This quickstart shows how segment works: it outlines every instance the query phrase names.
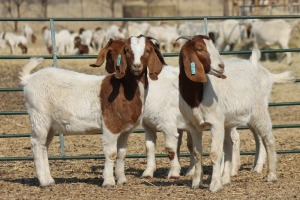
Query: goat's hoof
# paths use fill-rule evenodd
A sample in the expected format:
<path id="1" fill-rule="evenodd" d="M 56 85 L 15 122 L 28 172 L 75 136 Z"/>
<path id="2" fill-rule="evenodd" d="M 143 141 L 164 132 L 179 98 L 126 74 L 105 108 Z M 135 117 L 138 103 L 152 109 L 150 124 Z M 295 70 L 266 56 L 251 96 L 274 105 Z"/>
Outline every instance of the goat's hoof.
<path id="1" fill-rule="evenodd" d="M 146 169 L 142 175 L 142 178 L 144 178 L 148 179 L 153 178 L 153 172 L 147 172 Z"/>
<path id="2" fill-rule="evenodd" d="M 41 183 L 40 182 L 40 187 L 43 188 L 48 187 L 55 184 L 55 182 L 53 178 L 52 178 L 50 179 L 49 180 L 49 181 Z"/>
<path id="3" fill-rule="evenodd" d="M 270 182 L 276 182 L 277 181 L 277 177 L 276 174 L 272 173 L 269 173 L 267 177 L 267 181 Z"/>
<path id="4" fill-rule="evenodd" d="M 195 190 L 200 188 L 200 182 L 197 181 L 193 181 L 192 183 L 192 187 L 191 188 Z"/>
<path id="5" fill-rule="evenodd" d="M 179 179 L 181 177 L 179 176 L 169 176 L 168 179 Z"/>
<path id="6" fill-rule="evenodd" d="M 185 175 L 188 176 L 193 176 L 195 171 L 195 170 L 194 166 L 193 168 L 189 168 L 186 173 Z"/>
<path id="7" fill-rule="evenodd" d="M 232 182 L 231 181 L 230 177 L 226 176 L 222 177 L 222 185 L 228 185 Z"/>
<path id="8" fill-rule="evenodd" d="M 102 185 L 104 187 L 114 187 L 115 185 L 115 180 L 113 179 L 109 179 L 111 180 L 105 180 Z"/>
<path id="9" fill-rule="evenodd" d="M 210 186 L 210 191 L 212 192 L 216 192 L 222 189 L 223 187 L 222 183 L 220 182 L 222 181 L 212 179 Z"/>
<path id="10" fill-rule="evenodd" d="M 179 179 L 180 175 L 180 170 L 177 172 L 173 171 L 172 173 L 171 171 L 169 172 L 167 177 L 169 178 L 167 179 Z"/>
<path id="11" fill-rule="evenodd" d="M 263 169 L 263 165 L 257 165 L 251 170 L 256 173 L 261 173 Z"/>
<path id="12" fill-rule="evenodd" d="M 126 177 L 124 178 L 122 178 L 118 179 L 117 183 L 118 185 L 122 185 L 128 183 L 128 181 Z"/>

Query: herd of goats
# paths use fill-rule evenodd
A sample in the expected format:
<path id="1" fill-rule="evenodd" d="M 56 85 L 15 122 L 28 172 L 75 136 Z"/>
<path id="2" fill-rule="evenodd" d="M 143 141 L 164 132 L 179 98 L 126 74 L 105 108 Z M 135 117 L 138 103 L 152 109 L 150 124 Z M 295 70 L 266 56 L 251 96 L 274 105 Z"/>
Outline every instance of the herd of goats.
<path id="1" fill-rule="evenodd" d="M 164 132 L 166 151 L 170 160 L 169 178 L 179 178 L 181 169 L 178 153 L 183 129 L 188 132 L 187 143 L 191 154 L 188 174 L 192 176 L 192 189 L 198 189 L 202 183 L 203 170 L 202 165 L 202 132 L 209 128 L 211 133 L 210 159 L 213 167 L 210 190 L 215 193 L 231 182 L 231 176 L 237 174 L 240 166 L 239 151 L 239 134 L 236 127 L 242 125 L 248 125 L 256 140 L 256 153 L 253 171 L 261 173 L 266 160 L 268 164 L 267 181 L 273 182 L 277 180 L 277 163 L 275 147 L 275 139 L 272 132 L 272 124 L 268 110 L 268 103 L 273 84 L 295 80 L 290 71 L 274 74 L 263 67 L 260 61 L 261 54 L 258 48 L 264 45 L 278 44 L 283 48 L 288 48 L 288 42 L 293 25 L 283 20 L 262 21 L 258 20 L 240 23 L 236 20 L 226 20 L 222 22 L 209 23 L 207 31 L 201 23 L 189 22 L 176 26 L 165 25 L 155 26 L 145 23 L 128 23 L 125 30 L 113 25 L 105 30 L 98 27 L 95 31 L 81 29 L 79 33 L 72 33 L 65 29 L 56 33 L 56 45 L 58 54 L 87 53 L 91 50 L 99 52 L 97 59 L 90 67 L 99 67 L 104 64 L 108 75 L 90 75 L 59 68 L 47 67 L 32 73 L 30 72 L 43 62 L 43 58 L 31 58 L 20 72 L 21 84 L 23 88 L 26 105 L 30 118 L 32 131 L 31 142 L 37 176 L 41 186 L 45 187 L 55 183 L 51 175 L 48 160 L 48 148 L 57 130 L 64 134 L 88 134 L 102 131 L 103 150 L 105 157 L 103 177 L 103 186 L 128 183 L 125 173 L 125 161 L 128 136 L 138 125 L 142 124 L 146 133 L 147 165 L 142 177 L 153 177 L 156 168 L 155 159 L 156 131 Z M 219 51 L 230 50 L 239 42 L 251 38 L 254 44 L 250 59 L 232 58 L 221 58 Z M 178 67 L 167 66 L 161 51 L 170 52 L 175 48 L 180 48 Z M 51 31 L 44 26 L 43 31 L 46 46 L 51 54 Z M 8 33 L 3 33 L 1 39 L 9 43 Z M 287 63 L 291 64 L 291 55 L 287 53 Z"/>
<path id="2" fill-rule="evenodd" d="M 175 51 L 182 46 L 184 42 L 176 40 L 181 36 L 208 35 L 213 41 L 219 51 L 232 50 L 237 46 L 241 48 L 246 46 L 250 49 L 256 47 L 260 49 L 277 47 L 284 49 L 288 49 L 292 30 L 296 22 L 289 22 L 282 19 L 277 19 L 265 21 L 261 20 L 241 20 L 229 19 L 222 21 L 209 21 L 206 27 L 203 22 L 196 22 L 192 21 L 174 25 L 163 23 L 155 25 L 145 22 L 141 23 L 133 22 L 128 22 L 122 27 L 115 25 L 111 25 L 107 28 L 95 27 L 94 30 L 81 28 L 78 32 L 71 31 L 66 29 L 63 29 L 55 33 L 57 54 L 59 55 L 90 54 L 97 53 L 106 44 L 109 39 L 123 39 L 131 36 L 144 35 L 150 36 L 156 39 L 162 50 L 166 52 L 170 52 Z M 36 42 L 36 37 L 31 27 L 27 23 L 23 27 L 22 35 L 11 32 L 0 32 L 0 50 L 9 46 L 11 54 L 27 53 L 28 49 L 28 42 Z M 51 32 L 48 27 L 43 27 L 42 30 L 44 43 L 48 52 L 52 55 L 52 45 Z M 291 64 L 292 60 L 290 52 L 286 52 L 286 60 L 287 64 Z M 30 47 L 34 48 L 34 44 Z"/>

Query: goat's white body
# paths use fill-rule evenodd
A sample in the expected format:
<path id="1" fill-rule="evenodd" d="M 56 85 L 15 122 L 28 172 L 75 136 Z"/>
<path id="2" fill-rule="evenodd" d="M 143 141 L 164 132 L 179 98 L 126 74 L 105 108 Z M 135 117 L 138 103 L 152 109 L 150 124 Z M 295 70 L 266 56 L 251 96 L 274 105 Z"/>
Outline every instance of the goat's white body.
<path id="1" fill-rule="evenodd" d="M 145 35 L 146 35 L 147 32 L 150 26 L 150 24 L 146 22 L 140 23 L 133 22 L 129 22 L 127 26 L 127 33 L 126 31 L 127 37 L 142 35 L 140 34 Z"/>
<path id="2" fill-rule="evenodd" d="M 10 47 L 11 54 L 16 54 L 18 49 L 18 46 L 21 42 L 21 44 L 26 45 L 28 44 L 28 42 L 27 38 L 23 35 L 19 35 L 15 33 L 10 32 L 6 32 L 4 33 L 3 34 L 4 36 L 3 40 L 4 40 L 7 45 L 8 43 L 9 49 Z"/>
<path id="3" fill-rule="evenodd" d="M 32 74 L 28 73 L 43 61 L 36 59 L 31 59 L 24 67 L 20 75 L 21 83 L 24 87 L 24 93 L 26 101 L 26 106 L 30 117 L 32 128 L 32 134 L 31 139 L 34 155 L 37 174 L 41 186 L 47 186 L 55 182 L 51 176 L 48 161 L 47 150 L 56 130 L 64 134 L 88 134 L 103 131 L 103 138 L 104 153 L 106 157 L 114 160 L 116 155 L 115 149 L 118 141 L 120 145 L 126 147 L 128 134 L 140 123 L 142 116 L 140 116 L 136 123 L 126 127 L 119 133 L 112 133 L 105 125 L 102 116 L 99 94 L 104 76 L 88 75 L 58 68 L 51 67 L 40 70 Z M 125 153 L 123 156 L 122 151 L 127 152 L 121 148 L 120 158 L 117 165 L 116 171 L 118 178 L 118 183 L 122 183 L 127 182 L 124 172 L 124 161 Z M 105 168 L 104 173 L 104 185 L 114 185 L 115 181 L 113 175 L 113 167 L 109 163 Z M 144 105 L 144 90 L 143 85 L 139 84 L 139 88 L 141 92 L 141 100 Z M 122 139 L 117 139 L 122 135 Z"/>
<path id="4" fill-rule="evenodd" d="M 107 39 L 106 37 L 106 33 L 105 30 L 101 29 L 100 30 L 96 30 L 93 34 L 92 39 L 91 41 L 93 46 L 95 50 L 100 51 L 101 48 L 104 47 L 105 43 Z"/>
<path id="5" fill-rule="evenodd" d="M 245 26 L 242 24 L 237 20 L 230 19 L 228 20 L 224 20 L 223 22 L 219 23 L 219 27 L 218 36 L 216 40 L 216 46 L 219 51 L 223 51 L 227 45 L 234 45 L 240 42 L 246 38 L 246 35 Z"/>
<path id="6" fill-rule="evenodd" d="M 74 39 L 76 35 L 70 33 L 68 30 L 65 29 L 60 31 L 55 34 L 55 38 L 56 44 L 57 54 L 61 55 L 68 54 L 72 54 L 75 52 L 74 49 Z M 49 29 L 45 29 L 43 33 L 44 41 L 47 48 L 52 48 L 52 43 L 51 32 Z"/>
<path id="7" fill-rule="evenodd" d="M 214 166 L 210 190 L 214 192 L 222 188 L 222 185 L 230 183 L 231 165 L 231 156 L 232 146 L 231 133 L 232 129 L 239 125 L 249 125 L 253 133 L 260 136 L 264 142 L 269 153 L 269 168 L 268 181 L 272 181 L 276 180 L 276 164 L 275 141 L 272 131 L 272 126 L 268 111 L 268 97 L 265 93 L 273 82 L 270 82 L 265 88 L 262 81 L 264 77 L 260 75 L 260 67 L 258 62 L 259 57 L 253 52 L 250 61 L 235 58 L 231 58 L 223 61 L 226 67 L 226 79 L 220 79 L 213 76 L 207 75 L 207 81 L 204 85 L 203 92 L 203 99 L 198 107 L 192 108 L 186 103 L 184 99 L 180 96 L 180 110 L 188 124 L 190 129 L 195 129 L 201 133 L 206 128 L 211 128 L 212 138 L 210 157 Z M 195 155 L 198 159 L 196 166 L 192 187 L 196 189 L 201 181 L 202 170 L 201 163 L 201 152 L 202 154 L 201 139 L 202 135 L 191 132 L 195 151 Z M 220 163 L 222 159 L 223 145 L 224 141 L 225 162 L 222 180 L 221 179 L 222 172 Z"/>
<path id="8" fill-rule="evenodd" d="M 263 21 L 259 20 L 255 20 L 252 24 L 252 31 L 254 42 L 254 46 L 256 46 L 261 49 L 262 48 L 268 47 L 269 48 L 277 44 L 280 48 L 287 49 L 290 47 L 288 45 L 292 30 L 292 25 L 291 25 L 287 22 L 281 19 L 275 19 L 277 20 Z M 291 52 L 285 52 L 285 53 L 287 57 L 287 64 L 289 64 L 292 62 L 291 57 Z"/>
<path id="9" fill-rule="evenodd" d="M 101 128 L 101 112 L 100 101 L 98 96 L 100 89 L 101 82 L 104 77 L 100 76 L 88 75 L 67 70 L 52 67 L 40 70 L 29 77 L 28 85 L 25 83 L 24 91 L 26 95 L 26 102 L 32 102 L 40 101 L 40 103 L 31 104 L 27 103 L 27 107 L 29 114 L 36 113 L 42 113 L 42 116 L 36 114 L 35 117 L 41 117 L 41 119 L 34 119 L 34 121 L 43 119 L 45 124 L 51 124 L 55 130 L 65 134 L 88 133 L 92 133 L 99 132 Z M 44 124 L 37 124 L 37 126 L 44 126 Z M 47 81 L 44 85 L 45 79 Z M 43 116 L 47 116 L 47 118 L 43 117 Z"/>
<path id="10" fill-rule="evenodd" d="M 175 26 L 165 25 L 162 25 L 158 26 L 151 26 L 148 28 L 147 35 L 152 37 L 160 41 L 161 46 L 164 46 L 166 51 L 167 52 L 171 52 L 173 49 L 173 45 L 174 43 L 180 36 L 177 31 L 177 27 L 174 25 Z"/>

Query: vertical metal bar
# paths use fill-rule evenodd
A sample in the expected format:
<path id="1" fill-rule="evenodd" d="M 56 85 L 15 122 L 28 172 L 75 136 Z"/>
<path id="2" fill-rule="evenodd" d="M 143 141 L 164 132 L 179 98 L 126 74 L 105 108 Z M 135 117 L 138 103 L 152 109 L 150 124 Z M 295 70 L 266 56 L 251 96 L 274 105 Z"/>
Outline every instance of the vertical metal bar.
<path id="1" fill-rule="evenodd" d="M 53 60 L 53 66 L 58 67 L 57 56 L 56 46 L 55 33 L 55 29 L 54 20 L 52 19 L 50 19 L 50 24 L 51 38 L 52 44 Z"/>
<path id="2" fill-rule="evenodd" d="M 53 60 L 53 65 L 54 67 L 58 67 L 57 56 L 56 46 L 55 33 L 55 29 L 54 20 L 52 19 L 50 19 L 50 24 L 51 38 L 52 44 Z M 64 157 L 65 155 L 64 141 L 64 137 L 63 134 L 59 133 L 60 145 L 60 151 L 61 157 Z"/>
<path id="3" fill-rule="evenodd" d="M 204 25 L 205 35 L 208 36 L 208 23 L 207 18 L 204 18 Z"/>

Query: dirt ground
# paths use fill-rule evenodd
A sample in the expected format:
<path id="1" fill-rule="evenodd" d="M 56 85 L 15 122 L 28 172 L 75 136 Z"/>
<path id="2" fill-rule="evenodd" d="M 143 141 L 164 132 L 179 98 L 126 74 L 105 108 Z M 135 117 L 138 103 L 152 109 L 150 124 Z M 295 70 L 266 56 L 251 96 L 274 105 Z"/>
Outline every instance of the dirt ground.
<path id="1" fill-rule="evenodd" d="M 242 166 L 238 176 L 232 178 L 232 183 L 216 194 L 208 191 L 212 169 L 209 157 L 204 157 L 204 185 L 199 189 L 191 190 L 191 177 L 183 176 L 189 165 L 189 160 L 185 157 L 181 158 L 182 176 L 175 180 L 168 180 L 166 176 L 169 165 L 168 158 L 157 158 L 157 168 L 154 179 L 142 179 L 141 175 L 146 166 L 146 158 L 134 159 L 129 157 L 126 161 L 126 174 L 129 181 L 128 185 L 105 188 L 101 186 L 103 181 L 102 174 L 105 160 L 96 159 L 76 160 L 51 160 L 50 163 L 52 175 L 57 183 L 49 188 L 39 188 L 35 172 L 33 161 L 0 161 L 0 199 L 197 199 L 201 198 L 206 199 L 299 199 L 300 183 L 300 154 L 278 154 L 278 181 L 274 183 L 265 182 L 266 167 L 261 175 L 251 172 L 254 155 L 242 156 Z M 101 135 L 94 135 L 84 136 L 65 136 L 65 150 L 67 156 L 102 155 Z M 0 158 L 5 157 L 32 156 L 29 138 L 14 138 L 6 139 L 0 138 Z M 0 60 L 0 87 L 19 87 L 18 72 L 26 60 Z M 287 150 L 300 149 L 300 129 L 292 128 L 274 129 L 273 132 L 276 138 L 277 150 Z M 0 115 L 0 134 L 9 134 L 30 133 L 30 124 L 27 116 L 6 116 Z M 300 101 L 300 83 L 274 84 L 270 102 L 291 102 Z M 270 113 L 273 124 L 300 124 L 300 106 L 282 106 L 280 107 L 270 107 Z M 0 92 L 0 111 L 12 111 L 25 110 L 22 92 Z M 274 73 L 291 70 L 296 77 L 300 78 L 300 53 L 293 53 L 293 65 L 287 66 L 284 62 L 270 61 L 263 62 L 264 66 Z M 60 66 L 85 73 L 102 74 L 103 70 L 89 68 L 88 64 L 94 62 L 93 58 L 77 60 L 59 60 Z M 144 134 L 136 133 L 130 135 L 128 149 L 128 154 L 145 154 Z M 254 151 L 255 147 L 254 140 L 249 130 L 240 131 L 241 139 L 241 151 Z M 31 48 L 29 52 L 34 55 L 46 55 L 46 50 L 41 42 Z M 59 140 L 57 136 L 52 143 L 49 151 L 51 156 L 59 156 Z M 164 153 L 164 141 L 162 133 L 158 133 L 157 153 Z M 209 152 L 210 134 L 206 131 L 203 142 L 205 152 Z M 179 58 L 166 58 L 168 64 L 177 65 Z M 186 143 L 184 139 L 181 152 L 187 153 Z M 47 60 L 43 66 L 51 65 L 51 61 Z M 293 44 L 300 44 L 298 40 L 294 40 Z"/>

